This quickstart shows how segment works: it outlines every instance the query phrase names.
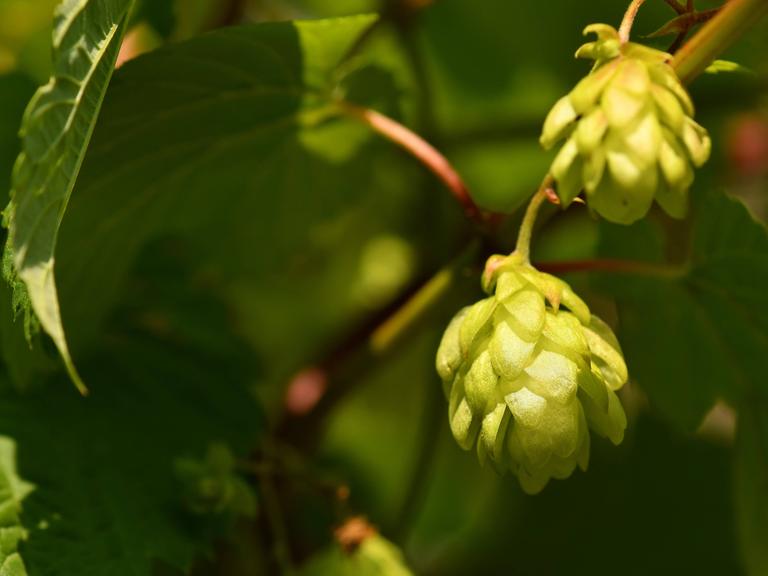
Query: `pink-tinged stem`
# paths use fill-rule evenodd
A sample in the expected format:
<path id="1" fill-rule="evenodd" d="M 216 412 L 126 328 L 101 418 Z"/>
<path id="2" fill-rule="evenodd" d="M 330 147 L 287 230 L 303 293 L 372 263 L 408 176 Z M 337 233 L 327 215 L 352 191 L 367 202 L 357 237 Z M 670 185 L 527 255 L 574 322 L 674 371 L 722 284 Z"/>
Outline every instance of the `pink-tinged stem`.
<path id="1" fill-rule="evenodd" d="M 629 41 L 630 33 L 635 20 L 641 6 L 644 4 L 645 0 L 633 0 L 626 11 L 620 26 L 618 33 L 619 33 L 620 42 L 625 43 Z"/>
<path id="2" fill-rule="evenodd" d="M 646 262 L 615 259 L 594 259 L 590 260 L 563 261 L 559 262 L 536 262 L 535 267 L 542 271 L 554 274 L 559 274 L 571 272 L 579 272 L 602 271 L 617 273 L 637 275 L 661 277 L 673 279 L 683 277 L 686 272 L 684 267 Z"/>
<path id="3" fill-rule="evenodd" d="M 466 185 L 458 173 L 442 153 L 416 133 L 394 120 L 373 110 L 348 103 L 342 103 L 341 108 L 347 115 L 361 121 L 378 133 L 404 149 L 417 159 L 435 175 L 449 190 L 459 202 L 463 208 L 468 218 L 479 223 L 486 223 L 488 218 L 478 207 L 473 200 Z"/>

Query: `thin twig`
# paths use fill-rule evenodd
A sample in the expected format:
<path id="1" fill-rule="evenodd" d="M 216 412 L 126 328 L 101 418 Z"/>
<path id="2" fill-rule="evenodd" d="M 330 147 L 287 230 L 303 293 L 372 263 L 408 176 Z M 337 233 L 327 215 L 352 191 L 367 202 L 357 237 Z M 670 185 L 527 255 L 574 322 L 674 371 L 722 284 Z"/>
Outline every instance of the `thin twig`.
<path id="1" fill-rule="evenodd" d="M 668 53 L 675 53 L 682 45 L 688 35 L 689 30 L 683 30 L 677 35 L 675 39 L 672 43 L 667 50 Z"/>
<path id="2" fill-rule="evenodd" d="M 687 84 L 701 73 L 725 50 L 768 12 L 768 2 L 764 0 L 729 0 L 691 39 L 676 52 L 670 63 L 682 81 Z"/>
<path id="3" fill-rule="evenodd" d="M 446 186 L 462 206 L 468 218 L 480 224 L 485 224 L 488 220 L 487 216 L 483 214 L 473 200 L 466 185 L 461 177 L 444 155 L 420 136 L 400 123 L 376 111 L 345 102 L 340 103 L 341 110 L 349 116 L 366 124 L 376 132 L 403 148 L 422 163 L 426 167 Z"/>
<path id="4" fill-rule="evenodd" d="M 620 42 L 625 43 L 629 41 L 630 33 L 635 20 L 641 6 L 644 4 L 645 0 L 632 0 L 632 1 L 626 11 L 620 26 L 618 33 L 619 33 Z"/>
<path id="5" fill-rule="evenodd" d="M 554 178 L 549 174 L 547 174 L 536 192 L 531 199 L 519 229 L 518 237 L 515 251 L 523 257 L 526 261 L 529 259 L 532 234 L 533 230 L 539 210 L 542 204 L 550 199 L 553 195 L 551 190 L 554 183 Z"/>
<path id="6" fill-rule="evenodd" d="M 647 36 L 649 38 L 654 38 L 675 33 L 687 32 L 696 25 L 704 23 L 714 17 L 720 11 L 720 7 L 698 12 L 697 11 L 686 13 L 676 17 L 669 21 L 660 28 Z"/>
<path id="7" fill-rule="evenodd" d="M 593 259 L 585 260 L 554 262 L 536 262 L 535 267 L 542 271 L 554 274 L 559 274 L 571 272 L 587 272 L 600 271 L 634 275 L 649 276 L 673 279 L 681 278 L 686 275 L 687 271 L 683 266 L 678 266 L 648 262 L 614 259 Z"/>
<path id="8" fill-rule="evenodd" d="M 312 370 L 322 374 L 323 386 L 312 405 L 298 413 L 286 412 L 277 430 L 277 435 L 298 446 L 311 446 L 317 439 L 317 430 L 325 416 L 359 379 L 359 374 L 393 349 L 395 345 L 441 302 L 454 284 L 461 270 L 479 259 L 481 253 L 479 240 L 472 240 L 454 260 L 416 288 L 411 287 L 405 296 L 401 296 L 395 303 L 371 318 L 348 338 L 343 339 L 339 345 L 323 358 Z M 291 392 L 292 382 L 288 388 L 288 396 Z"/>
<path id="9" fill-rule="evenodd" d="M 275 562 L 282 574 L 289 575 L 294 573 L 294 567 L 289 546 L 286 526 L 279 494 L 275 486 L 271 475 L 264 475 L 259 477 L 258 483 L 261 493 L 261 499 L 264 512 L 264 517 L 267 521 L 272 542 L 272 550 Z"/>
<path id="10" fill-rule="evenodd" d="M 701 24 L 711 19 L 719 12 L 720 7 L 700 12 L 692 12 L 681 15 L 673 20 L 656 32 L 648 36 L 650 38 L 659 36 L 677 31 L 677 37 L 666 51 L 670 53 L 675 53 L 682 45 L 691 29 L 697 25 Z"/>
<path id="11" fill-rule="evenodd" d="M 676 0 L 664 0 L 666 4 L 667 4 L 678 14 L 684 14 L 689 11 L 686 7 L 681 4 Z"/>

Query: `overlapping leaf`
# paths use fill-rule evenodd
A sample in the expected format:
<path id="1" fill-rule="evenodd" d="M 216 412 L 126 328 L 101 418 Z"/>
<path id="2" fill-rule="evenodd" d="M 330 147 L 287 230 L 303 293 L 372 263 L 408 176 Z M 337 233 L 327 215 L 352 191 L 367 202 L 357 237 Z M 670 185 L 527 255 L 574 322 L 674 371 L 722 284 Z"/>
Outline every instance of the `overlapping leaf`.
<path id="1" fill-rule="evenodd" d="M 756 389 L 765 391 L 764 360 L 768 352 L 768 310 L 763 303 L 768 289 L 768 236 L 765 227 L 753 220 L 742 203 L 719 193 L 712 193 L 703 198 L 695 213 L 689 262 L 681 267 L 679 275 L 651 276 L 634 275 L 610 281 L 611 291 L 618 295 L 620 303 L 620 339 L 627 355 L 631 373 L 650 395 L 652 403 L 668 416 L 687 428 L 695 428 L 717 398 L 733 399 Z M 660 256 L 653 235 L 642 235 L 642 245 L 631 248 L 626 234 L 637 235 L 638 228 L 624 232 L 614 227 L 606 227 L 603 242 L 605 255 L 650 259 Z"/>
<path id="2" fill-rule="evenodd" d="M 125 31 L 125 25 L 133 0 L 66 0 L 57 8 L 53 35 L 54 73 L 48 84 L 35 94 L 26 111 L 22 127 L 23 149 L 15 166 L 10 204 L 6 214 L 10 233 L 8 249 L 12 250 L 14 263 L 20 277 L 26 285 L 33 308 L 46 332 L 53 338 L 74 381 L 82 388 L 82 383 L 71 358 L 62 324 L 54 274 L 54 255 L 59 227 L 88 145 Z"/>
<path id="3" fill-rule="evenodd" d="M 361 297 L 350 298 L 367 244 L 380 235 L 397 235 L 406 231 L 429 247 L 433 266 L 456 249 L 448 243 L 435 248 L 434 241 L 445 221 L 461 221 L 461 212 L 447 193 L 419 194 L 419 165 L 355 121 L 326 115 L 334 110 L 333 99 L 346 91 L 348 100 L 390 111 L 398 104 L 398 87 L 381 65 L 367 66 L 367 53 L 338 72 L 339 62 L 374 18 L 367 16 L 323 21 L 269 24 L 226 29 L 154 52 L 126 64 L 115 77 L 64 224 L 57 259 L 63 309 L 73 347 L 82 351 L 97 339 L 99 323 L 114 302 L 130 263 L 145 242 L 158 235 L 179 234 L 193 241 L 198 260 L 229 285 L 254 342 L 269 350 L 275 367 L 319 345 L 330 331 L 339 332 L 341 317 L 360 310 Z"/>
<path id="4" fill-rule="evenodd" d="M 55 386 L 50 391 L 20 397 L 10 392 L 3 394 L 0 410 L 0 431 L 15 439 L 18 446 L 18 466 L 23 477 L 34 482 L 37 489 L 24 501 L 23 521 L 30 534 L 19 550 L 31 573 L 46 576 L 83 575 L 150 576 L 157 561 L 183 569 L 209 549 L 210 538 L 221 532 L 217 518 L 197 519 L 185 508 L 180 481 L 175 475 L 174 464 L 179 457 L 201 457 L 210 442 L 224 442 L 243 458 L 256 439 L 260 426 L 260 416 L 243 383 L 233 378 L 234 372 L 219 369 L 222 359 L 144 338 L 141 344 L 121 339 L 119 347 L 82 367 L 94 383 L 90 400 L 79 398 L 67 386 Z"/>

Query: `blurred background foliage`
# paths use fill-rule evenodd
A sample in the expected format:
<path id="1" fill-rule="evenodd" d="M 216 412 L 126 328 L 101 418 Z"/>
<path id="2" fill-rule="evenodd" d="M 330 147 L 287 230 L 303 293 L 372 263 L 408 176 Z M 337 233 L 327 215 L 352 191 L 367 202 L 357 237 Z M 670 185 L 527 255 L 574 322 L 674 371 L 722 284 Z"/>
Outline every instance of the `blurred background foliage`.
<path id="1" fill-rule="evenodd" d="M 458 273 L 442 301 L 392 346 L 362 352 L 353 345 L 415 289 L 459 253 L 474 233 L 451 198 L 411 158 L 350 121 L 317 122 L 269 134 L 249 145 L 204 156 L 241 124 L 274 112 L 267 101 L 191 111 L 175 124 L 164 124 L 163 116 L 191 92 L 171 84 L 189 77 L 204 96 L 228 89 L 226 61 L 249 56 L 214 44 L 208 62 L 184 63 L 170 50 L 130 62 L 136 56 L 228 25 L 381 13 L 340 82 L 350 100 L 382 110 L 423 134 L 453 161 L 483 208 L 516 215 L 552 161 L 536 142 L 542 119 L 555 100 L 588 71 L 586 63 L 572 60 L 584 26 L 595 21 L 618 24 L 626 4 L 613 0 L 530 2 L 447 0 L 144 0 L 139 6 L 77 187 L 57 246 L 57 270 L 65 327 L 99 402 L 83 409 L 57 373 L 55 354 L 43 339 L 30 351 L 5 305 L 0 335 L 6 371 L 4 413 L 21 402 L 35 419 L 19 431 L 0 417 L 1 432 L 17 436 L 21 476 L 40 484 L 59 450 L 76 451 L 81 444 L 114 474 L 136 474 L 146 450 L 159 479 L 149 494 L 126 490 L 119 497 L 138 500 L 138 511 L 174 506 L 171 463 L 175 456 L 204 456 L 206 442 L 227 441 L 237 453 L 278 469 L 251 475 L 261 513 L 255 522 L 238 520 L 210 550 L 190 537 L 140 553 L 157 560 L 156 571 L 171 574 L 205 549 L 196 571 L 205 575 L 274 574 L 282 548 L 298 564 L 332 542 L 334 528 L 350 514 L 361 514 L 400 547 L 415 574 L 743 574 L 732 493 L 751 489 L 732 473 L 735 415 L 720 395 L 695 397 L 695 409 L 678 418 L 675 401 L 645 395 L 653 386 L 632 382 L 622 398 L 631 418 L 627 438 L 618 450 L 596 440 L 589 472 L 551 485 L 538 497 L 524 497 L 512 478 L 500 478 L 457 448 L 450 434 L 433 357 L 443 327 L 456 309 L 479 296 L 478 265 L 491 252 L 511 248 L 515 216 Z M 702 77 L 691 87 L 700 122 L 714 135 L 713 159 L 698 176 L 692 193 L 700 200 L 711 190 L 727 190 L 744 201 L 758 220 L 768 217 L 768 21 L 764 21 L 725 55 L 753 73 Z M 23 107 L 50 71 L 49 41 L 54 0 L 0 0 L 0 188 L 7 194 Z M 659 231 L 671 226 L 659 213 L 645 231 L 629 233 L 595 221 L 578 205 L 563 215 L 552 211 L 534 243 L 534 261 L 579 260 L 621 252 L 652 259 Z M 577 273 L 567 277 L 595 310 L 621 328 L 621 289 L 615 278 Z M 303 374 L 310 395 L 326 385 L 340 389 L 318 419 L 291 412 L 289 385 L 296 384 Z M 662 0 L 648 0 L 634 28 L 635 38 L 651 33 L 674 15 Z M 33 533 L 23 556 L 35 574 L 64 574 L 47 565 L 45 546 L 62 545 Z M 138 434 L 90 444 L 92 435 L 137 424 Z M 41 523 L 45 506 L 32 499 L 22 518 L 25 523 Z M 96 544 L 93 562 L 109 562 L 110 543 Z M 115 421 L 98 413 L 121 406 L 126 413 Z M 39 500 L 68 497 L 41 487 Z M 143 149 L 169 149 L 140 163 Z M 341 54 L 355 44 L 352 33 L 336 50 Z M 768 478 L 768 458 L 752 472 Z M 649 42 L 664 49 L 673 39 L 666 36 Z M 42 421 L 46 440 L 28 429 Z M 673 232 L 667 255 L 681 250 Z M 158 519 L 157 539 L 169 538 Z M 126 389 L 142 402 L 120 399 Z M 93 473 L 74 469 L 72 480 Z M 165 439 L 157 452 L 153 438 Z M 702 9 L 719 3 L 698 1 Z"/>

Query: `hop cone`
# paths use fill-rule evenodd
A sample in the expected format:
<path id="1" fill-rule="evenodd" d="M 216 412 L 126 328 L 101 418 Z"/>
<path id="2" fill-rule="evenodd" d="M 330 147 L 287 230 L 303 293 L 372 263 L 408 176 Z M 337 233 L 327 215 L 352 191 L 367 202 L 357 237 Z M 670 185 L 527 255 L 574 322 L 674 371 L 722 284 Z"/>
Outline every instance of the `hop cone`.
<path id="1" fill-rule="evenodd" d="M 437 354 L 436 365 L 449 401 L 449 416 L 452 432 L 461 447 L 468 450 L 475 445 L 481 464 L 488 460 L 501 473 L 507 470 L 518 476 L 522 488 L 529 493 L 539 492 L 552 477 L 562 479 L 568 477 L 577 465 L 583 470 L 587 469 L 590 444 L 589 429 L 617 444 L 622 442 L 627 418 L 615 393 L 627 380 L 627 371 L 618 342 L 608 326 L 590 313 L 586 305 L 565 282 L 536 270 L 514 253 L 508 257 L 494 256 L 488 262 L 483 280 L 484 288 L 491 296 L 461 310 L 447 328 Z"/>
<path id="2" fill-rule="evenodd" d="M 594 70 L 578 83 L 574 89 L 555 104 L 545 121 L 540 142 L 547 149 L 565 140 L 551 167 L 561 201 L 566 206 L 584 189 L 590 207 L 606 219 L 628 225 L 644 216 L 654 200 L 672 217 L 683 217 L 687 209 L 688 190 L 694 178 L 693 168 L 701 166 L 709 157 L 711 142 L 706 130 L 693 120 L 694 109 L 689 97 L 672 68 L 667 63 L 669 54 L 633 43 L 620 44 L 617 31 L 608 25 L 597 24 L 586 27 L 585 33 L 596 32 L 598 41 L 584 44 L 575 55 L 596 60 Z"/>

